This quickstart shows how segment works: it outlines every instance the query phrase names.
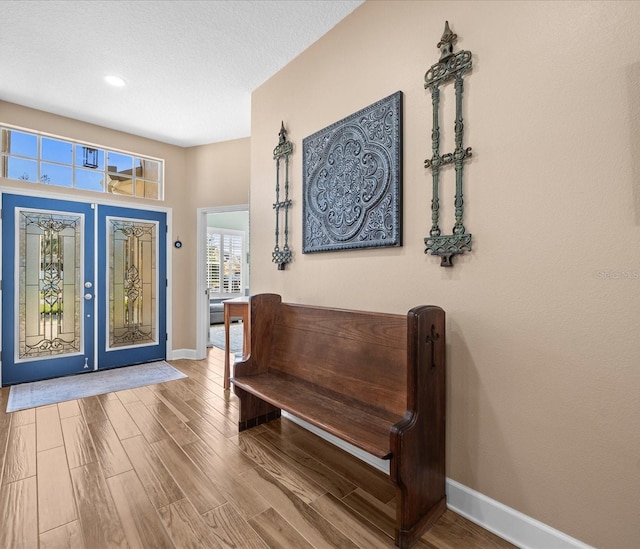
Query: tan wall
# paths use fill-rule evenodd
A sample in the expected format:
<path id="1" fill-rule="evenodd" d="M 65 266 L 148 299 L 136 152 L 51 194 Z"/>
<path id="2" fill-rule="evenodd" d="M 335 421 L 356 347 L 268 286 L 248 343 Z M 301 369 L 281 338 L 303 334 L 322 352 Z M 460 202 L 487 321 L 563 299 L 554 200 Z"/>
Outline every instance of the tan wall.
<path id="1" fill-rule="evenodd" d="M 272 291 L 291 301 L 400 313 L 417 304 L 440 304 L 448 313 L 448 476 L 587 543 L 604 547 L 637 547 L 640 536 L 638 509 L 640 486 L 640 192 L 640 2 L 433 2 L 369 1 L 253 93 L 251 153 L 252 293 Z M 398 90 L 404 91 L 404 247 L 302 255 L 302 138 Z M 425 71 L 439 58 L 436 46 L 447 18 L 460 37 L 457 47 L 473 51 L 475 68 L 466 80 L 465 143 L 475 154 L 466 169 L 465 224 L 474 237 L 474 252 L 456 260 L 453 269 L 440 268 L 438 259 L 424 254 L 423 240 L 430 228 L 430 174 L 422 165 L 430 155 L 431 101 L 422 84 Z M 272 264 L 275 172 L 272 156 L 282 119 L 295 146 L 291 167 L 293 263 L 281 272 Z M 449 112 L 442 126 L 447 141 L 442 151 L 451 150 L 453 88 L 443 91 Z M 454 183 L 449 171 L 442 186 L 448 216 L 442 226 L 450 231 Z"/>
<path id="2" fill-rule="evenodd" d="M 134 206 L 148 204 L 152 206 L 164 206 L 172 209 L 172 241 L 179 237 L 184 245 L 179 251 L 171 247 L 173 267 L 172 273 L 173 301 L 172 321 L 173 331 L 173 349 L 195 349 L 196 343 L 195 306 L 196 292 L 196 209 L 201 207 L 233 205 L 247 203 L 249 180 L 249 138 L 186 149 L 62 117 L 10 103 L 0 101 L 0 123 L 5 123 L 81 141 L 165 159 L 165 201 L 135 199 L 71 190 L 58 187 L 46 187 L 40 184 L 20 182 L 0 178 L 0 185 L 6 187 L 25 188 L 35 192 L 52 192 L 63 195 L 85 196 L 87 200 L 113 200 Z"/>
<path id="3" fill-rule="evenodd" d="M 182 234 L 191 234 L 190 242 L 181 249 L 179 264 L 174 265 L 174 269 L 184 269 L 190 284 L 182 290 L 181 297 L 180 318 L 174 318 L 174 323 L 183 322 L 182 327 L 188 326 L 187 343 L 183 348 L 194 349 L 196 345 L 195 339 L 196 329 L 195 323 L 197 259 L 196 240 L 197 208 L 228 206 L 248 203 L 250 139 L 246 138 L 186 149 L 186 165 L 184 185 L 181 191 L 184 195 L 185 206 L 184 215 L 180 220 L 185 232 L 176 233 L 184 241 Z M 176 253 L 173 260 L 177 259 Z"/>

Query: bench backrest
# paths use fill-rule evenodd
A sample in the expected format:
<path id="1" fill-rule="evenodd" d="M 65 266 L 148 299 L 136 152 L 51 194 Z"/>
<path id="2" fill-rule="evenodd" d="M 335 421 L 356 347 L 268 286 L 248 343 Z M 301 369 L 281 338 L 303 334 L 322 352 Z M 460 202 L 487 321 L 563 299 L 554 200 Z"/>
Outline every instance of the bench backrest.
<path id="1" fill-rule="evenodd" d="M 262 353 L 261 360 L 266 361 L 268 369 L 289 375 L 313 384 L 321 390 L 338 395 L 342 398 L 359 402 L 368 407 L 372 406 L 390 418 L 402 417 L 407 409 L 407 316 L 356 311 L 284 303 L 271 301 L 269 307 L 260 307 L 258 302 L 252 304 L 251 315 L 265 315 L 267 309 L 271 309 L 272 318 L 268 332 L 261 335 L 268 341 L 268 351 Z M 252 332 L 252 356 L 254 345 Z"/>

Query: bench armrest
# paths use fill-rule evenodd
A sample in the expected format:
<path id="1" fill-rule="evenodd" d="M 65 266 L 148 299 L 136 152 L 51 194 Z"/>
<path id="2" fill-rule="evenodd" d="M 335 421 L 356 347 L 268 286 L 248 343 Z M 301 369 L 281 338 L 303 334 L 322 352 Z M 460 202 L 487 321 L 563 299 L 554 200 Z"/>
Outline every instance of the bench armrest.
<path id="1" fill-rule="evenodd" d="M 393 481 L 399 488 L 400 496 L 397 508 L 397 526 L 396 539 L 402 541 L 398 546 L 403 547 L 412 544 L 416 536 L 426 528 L 430 521 L 439 517 L 445 502 L 445 313 L 439 307 L 423 306 L 412 309 L 408 315 L 407 351 L 408 385 L 408 410 L 404 418 L 392 427 L 390 444 L 392 456 L 390 467 L 390 474 Z"/>
<path id="2" fill-rule="evenodd" d="M 247 357 L 234 363 L 234 376 L 241 377 L 267 373 L 270 356 L 270 343 L 279 306 L 282 298 L 276 294 L 260 294 L 249 297 L 249 317 L 251 342 L 250 347 L 250 353 Z M 259 313 L 259 323 L 255 313 L 257 309 Z"/>

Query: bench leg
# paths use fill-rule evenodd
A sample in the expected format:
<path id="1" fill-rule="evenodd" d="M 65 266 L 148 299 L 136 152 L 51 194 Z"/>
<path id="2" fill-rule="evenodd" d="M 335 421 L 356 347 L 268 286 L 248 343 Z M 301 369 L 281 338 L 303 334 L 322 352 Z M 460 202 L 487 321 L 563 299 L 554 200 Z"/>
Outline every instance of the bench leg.
<path id="1" fill-rule="evenodd" d="M 396 529 L 396 535 L 395 544 L 401 549 L 408 549 L 414 545 L 422 536 L 440 517 L 446 509 L 446 500 L 444 497 L 436 504 L 423 516 L 421 520 L 411 526 L 407 529 L 403 529 L 402 525 Z M 404 505 L 408 504 L 405 501 Z"/>
<path id="2" fill-rule="evenodd" d="M 239 388 L 234 385 L 234 391 L 240 401 L 239 418 L 238 425 L 239 431 L 243 431 L 261 424 L 280 418 L 281 414 L 280 409 Z"/>

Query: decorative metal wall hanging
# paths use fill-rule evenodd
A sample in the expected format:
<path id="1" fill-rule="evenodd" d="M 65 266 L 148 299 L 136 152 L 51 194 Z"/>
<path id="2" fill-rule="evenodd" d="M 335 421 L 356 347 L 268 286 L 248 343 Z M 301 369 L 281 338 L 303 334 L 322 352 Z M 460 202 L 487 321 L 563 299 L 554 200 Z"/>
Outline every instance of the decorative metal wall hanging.
<path id="1" fill-rule="evenodd" d="M 289 198 L 289 156 L 293 150 L 293 146 L 291 142 L 287 141 L 286 131 L 282 122 L 279 134 L 279 142 L 273 152 L 273 158 L 276 162 L 276 199 L 273 205 L 276 214 L 275 235 L 275 245 L 272 255 L 272 261 L 278 265 L 278 270 L 284 270 L 287 263 L 292 262 L 292 256 L 288 242 L 289 230 L 288 226 L 289 210 L 292 202 Z M 280 162 L 284 158 L 284 199 L 280 201 Z M 284 235 L 282 249 L 280 246 L 280 225 L 281 213 L 284 219 Z"/>
<path id="2" fill-rule="evenodd" d="M 359 248 L 401 246 L 402 134 L 402 92 L 399 91 L 308 137 L 303 140 L 303 253 Z"/>
<path id="3" fill-rule="evenodd" d="M 440 60 L 426 72 L 424 87 L 431 90 L 433 112 L 432 147 L 432 157 L 424 162 L 425 167 L 432 170 L 433 195 L 431 204 L 432 224 L 429 237 L 424 238 L 426 247 L 425 252 L 441 257 L 441 266 L 453 266 L 452 259 L 456 255 L 471 251 L 471 234 L 467 233 L 463 223 L 464 208 L 463 193 L 463 172 L 464 162 L 472 156 L 472 148 L 463 148 L 463 138 L 464 128 L 462 112 L 463 77 L 472 67 L 472 54 L 468 51 L 453 52 L 453 46 L 458 36 L 451 31 L 447 20 L 444 32 L 437 46 L 441 51 Z M 456 113 L 455 126 L 455 152 L 441 155 L 439 151 L 440 141 L 439 114 L 440 86 L 451 80 L 455 80 Z M 439 225 L 439 188 L 441 167 L 454 163 L 456 178 L 455 211 L 455 222 L 452 235 L 442 235 Z"/>

